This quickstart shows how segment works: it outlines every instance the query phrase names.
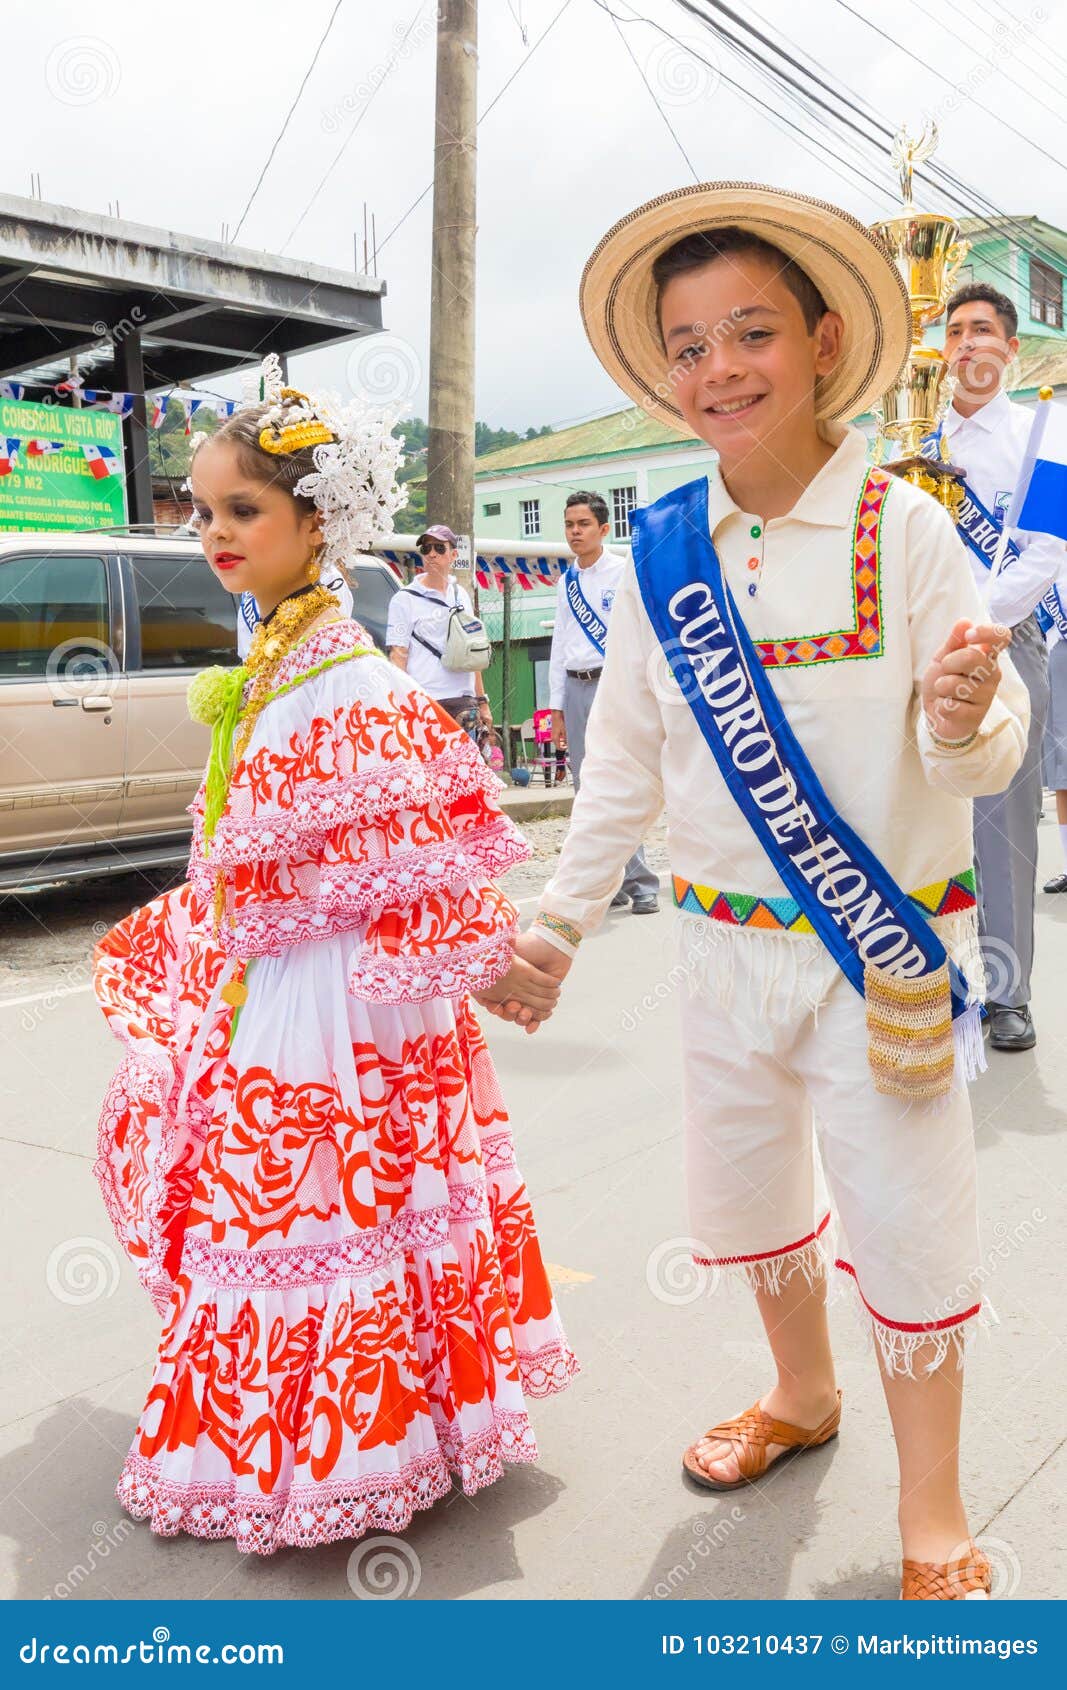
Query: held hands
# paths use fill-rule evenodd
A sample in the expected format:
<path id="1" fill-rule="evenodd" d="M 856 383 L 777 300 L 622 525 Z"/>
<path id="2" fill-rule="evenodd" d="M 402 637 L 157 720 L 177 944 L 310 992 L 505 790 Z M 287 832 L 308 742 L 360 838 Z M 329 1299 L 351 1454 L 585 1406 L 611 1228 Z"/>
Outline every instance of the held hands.
<path id="1" fill-rule="evenodd" d="M 991 705 L 1001 678 L 998 658 L 1011 642 L 1011 629 L 995 625 L 978 625 L 962 620 L 957 622 L 946 640 L 934 655 L 922 681 L 922 701 L 927 720 L 936 737 L 946 740 L 963 740 L 976 735 Z"/>
<path id="2" fill-rule="evenodd" d="M 571 966 L 571 960 L 558 949 L 529 931 L 514 940 L 514 959 L 507 973 L 483 992 L 474 994 L 478 1002 L 499 1018 L 522 1025 L 528 1033 L 534 1033 L 551 1014 L 559 998 L 560 984 Z"/>

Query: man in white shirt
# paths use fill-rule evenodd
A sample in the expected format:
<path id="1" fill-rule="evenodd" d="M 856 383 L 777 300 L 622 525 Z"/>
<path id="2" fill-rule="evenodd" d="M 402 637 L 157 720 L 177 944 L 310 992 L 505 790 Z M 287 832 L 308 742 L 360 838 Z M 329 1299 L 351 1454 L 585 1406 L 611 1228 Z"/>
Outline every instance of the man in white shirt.
<path id="1" fill-rule="evenodd" d="M 1019 554 L 994 579 L 964 531 L 978 587 L 996 620 L 1012 628 L 1011 658 L 1030 695 L 1031 715 L 1028 748 L 1022 765 L 1004 794 L 976 799 L 974 811 L 975 852 L 979 883 L 982 937 L 990 988 L 990 1045 L 1000 1050 L 1027 1050 L 1037 1037 L 1029 1009 L 1033 953 L 1038 831 L 1042 792 L 1041 750 L 1049 699 L 1047 651 L 1033 611 L 1063 568 L 1066 554 L 1062 541 L 1046 535 L 1017 535 Z M 1031 413 L 1010 400 L 1002 387 L 1006 365 L 1018 350 L 1017 315 L 1012 301 L 986 283 L 973 283 L 959 290 L 947 304 L 945 349 L 957 387 L 942 430 L 946 457 L 964 471 L 969 491 L 999 529 L 1018 480 L 1032 421 Z"/>
<path id="2" fill-rule="evenodd" d="M 1067 560 L 1064 571 L 1056 585 L 1057 616 L 1046 632 L 1049 657 L 1050 702 L 1043 749 L 1044 784 L 1055 793 L 1058 826 L 1065 867 L 1045 883 L 1043 890 L 1048 894 L 1067 893 Z"/>
<path id="3" fill-rule="evenodd" d="M 560 578 L 550 657 L 550 698 L 555 743 L 567 747 L 576 794 L 586 750 L 586 729 L 600 677 L 612 604 L 625 570 L 625 561 L 603 549 L 609 527 L 606 501 L 597 493 L 576 492 L 567 499 L 565 510 L 565 536 L 576 561 L 570 573 Z M 647 864 L 641 847 L 627 861 L 621 887 L 612 900 L 612 907 L 624 907 L 629 901 L 635 914 L 655 913 L 658 909 L 659 880 Z"/>
<path id="4" fill-rule="evenodd" d="M 387 629 L 388 654 L 395 665 L 410 674 L 460 725 L 468 725 L 476 712 L 480 724 L 490 725 L 493 717 L 480 672 L 463 672 L 446 669 L 441 661 L 452 609 L 458 605 L 468 616 L 474 614 L 470 597 L 452 575 L 457 555 L 457 537 L 449 527 L 435 524 L 418 537 L 417 546 L 423 561 L 423 571 L 391 599 Z"/>

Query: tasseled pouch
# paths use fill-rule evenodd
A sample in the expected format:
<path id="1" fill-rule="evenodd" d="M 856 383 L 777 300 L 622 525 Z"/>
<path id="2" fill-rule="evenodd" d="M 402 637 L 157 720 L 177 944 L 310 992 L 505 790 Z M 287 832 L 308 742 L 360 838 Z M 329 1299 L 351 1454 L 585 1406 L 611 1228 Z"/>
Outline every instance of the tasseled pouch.
<path id="1" fill-rule="evenodd" d="M 919 978 L 901 978 L 868 963 L 864 970 L 868 1055 L 877 1092 L 914 1101 L 929 1101 L 943 1097 L 952 1089 L 955 1061 L 955 1049 L 948 961 L 938 969 Z"/>

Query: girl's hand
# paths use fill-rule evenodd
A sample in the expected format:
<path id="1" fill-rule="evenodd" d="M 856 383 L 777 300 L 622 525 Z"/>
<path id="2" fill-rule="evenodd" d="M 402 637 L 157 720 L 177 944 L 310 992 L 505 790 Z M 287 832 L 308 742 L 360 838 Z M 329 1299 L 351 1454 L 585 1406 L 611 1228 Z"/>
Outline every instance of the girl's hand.
<path id="1" fill-rule="evenodd" d="M 520 955 L 517 950 L 511 965 L 503 976 L 484 990 L 473 994 L 478 1002 L 503 1019 L 538 1025 L 552 1014 L 559 997 L 560 987 L 557 979 Z"/>
<path id="2" fill-rule="evenodd" d="M 571 960 L 556 947 L 538 938 L 532 929 L 526 933 L 519 935 L 514 942 L 516 965 L 487 993 L 475 993 L 476 1000 L 499 1018 L 522 1025 L 529 1034 L 535 1033 L 547 1015 L 539 1012 L 535 1005 L 514 994 L 499 997 L 497 989 L 511 981 L 517 964 L 531 968 L 536 976 L 549 980 L 555 987 L 555 1000 L 559 995 L 559 986 L 571 966 Z"/>

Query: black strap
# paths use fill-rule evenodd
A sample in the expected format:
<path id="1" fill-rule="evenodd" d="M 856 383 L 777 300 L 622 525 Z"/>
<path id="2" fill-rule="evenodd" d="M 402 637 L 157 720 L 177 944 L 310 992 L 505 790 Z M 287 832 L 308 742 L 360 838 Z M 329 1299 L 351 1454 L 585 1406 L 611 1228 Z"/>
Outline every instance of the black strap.
<path id="1" fill-rule="evenodd" d="M 451 580 L 450 585 L 455 595 L 454 601 L 451 605 L 446 602 L 443 606 L 438 599 L 431 597 L 413 585 L 406 586 L 400 590 L 434 605 L 439 609 L 443 608 L 447 610 L 450 618 L 455 611 L 462 609 L 457 584 Z M 417 641 L 440 661 L 443 657 L 443 647 L 439 649 L 421 635 L 413 625 L 410 636 Z"/>

